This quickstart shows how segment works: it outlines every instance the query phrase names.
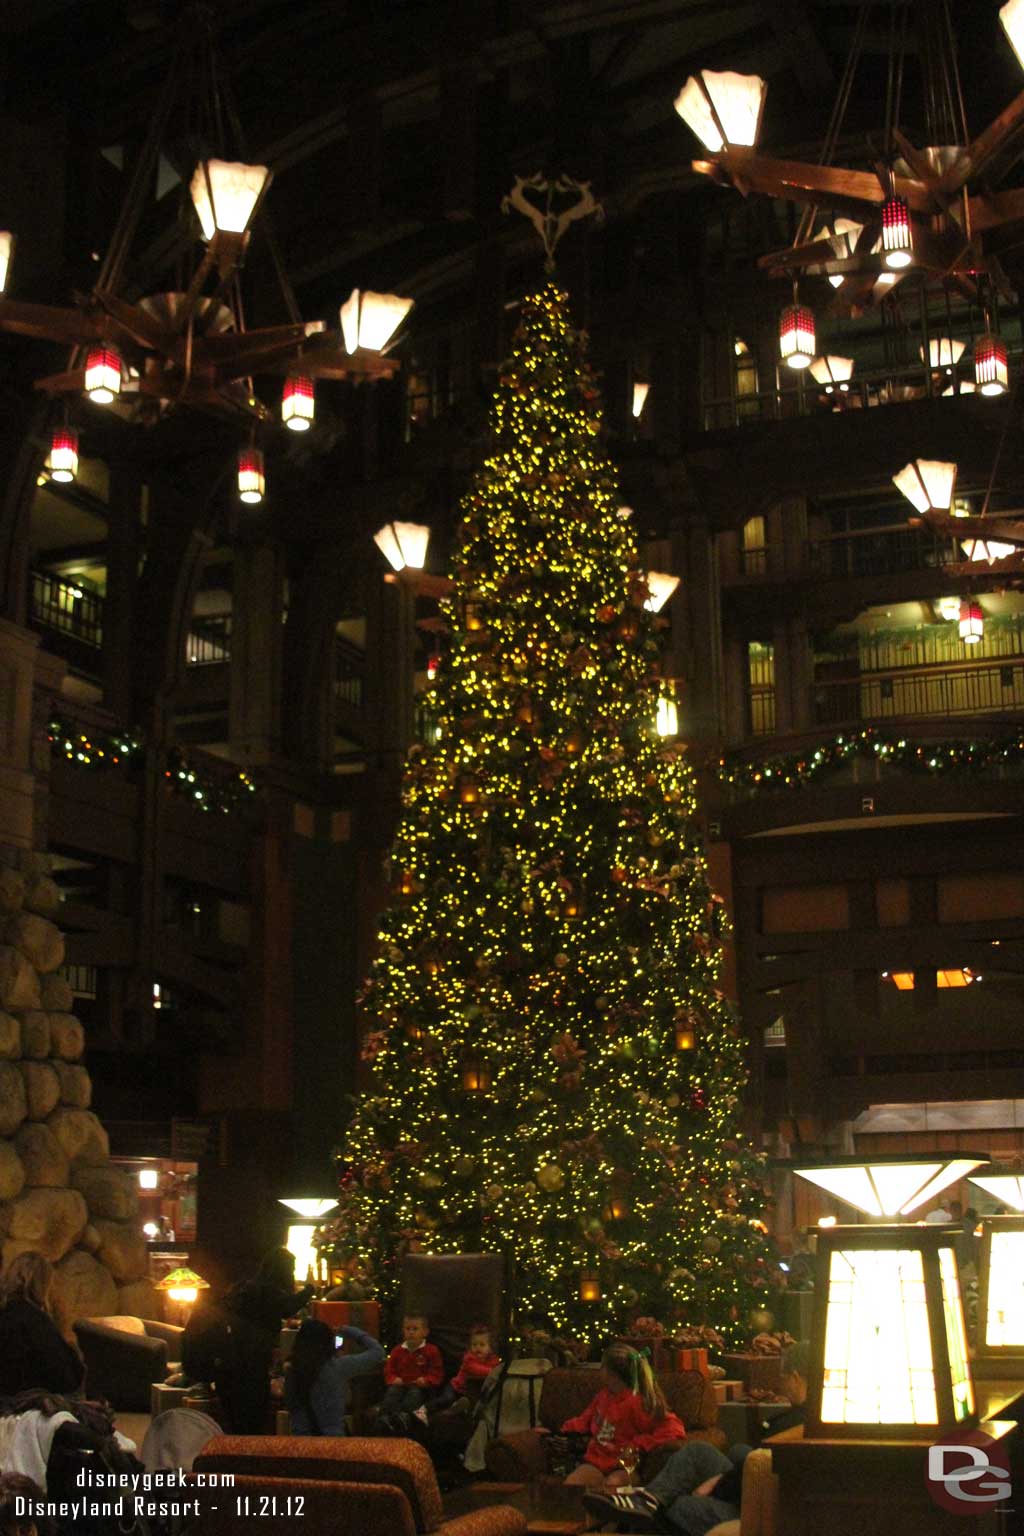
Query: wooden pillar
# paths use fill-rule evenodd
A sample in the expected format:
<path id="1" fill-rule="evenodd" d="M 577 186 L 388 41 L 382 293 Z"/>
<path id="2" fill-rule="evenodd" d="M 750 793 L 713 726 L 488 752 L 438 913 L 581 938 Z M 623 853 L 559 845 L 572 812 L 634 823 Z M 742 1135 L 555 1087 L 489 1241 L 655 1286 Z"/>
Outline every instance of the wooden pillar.
<path id="1" fill-rule="evenodd" d="M 280 748 L 280 700 L 283 632 L 284 564 L 281 549 L 270 544 L 240 544 L 236 549 L 234 563 L 230 681 L 229 736 L 233 758 L 251 764 L 267 762 Z"/>
<path id="2" fill-rule="evenodd" d="M 34 784 L 31 758 L 34 678 L 39 637 L 33 633 L 0 617 L 0 843 L 31 849 L 33 845 Z"/>
<path id="3" fill-rule="evenodd" d="M 707 520 L 695 507 L 674 527 L 671 539 L 671 570 L 681 572 L 681 581 L 671 605 L 673 612 L 673 650 L 670 660 L 672 675 L 684 679 L 681 707 L 681 726 L 688 739 L 719 742 L 723 734 L 723 653 L 720 593 L 716 545 Z"/>
<path id="4" fill-rule="evenodd" d="M 415 600 L 411 588 L 400 581 L 382 581 L 375 589 L 371 583 L 367 596 L 367 653 L 368 661 L 365 703 L 368 751 L 379 763 L 399 766 L 413 738 L 413 681 Z"/>
<path id="5" fill-rule="evenodd" d="M 106 586 L 103 639 L 104 693 L 106 705 L 123 719 L 130 718 L 133 704 L 133 666 L 136 602 L 141 544 L 140 508 L 143 489 L 138 473 L 121 465 L 113 465 L 110 472 L 108 535 L 106 549 Z"/>
<path id="6" fill-rule="evenodd" d="M 738 744 L 746 738 L 748 730 L 747 692 L 748 663 L 746 642 L 741 634 L 727 627 L 723 632 L 721 641 L 725 716 L 723 723 L 727 742 L 732 745 Z"/>

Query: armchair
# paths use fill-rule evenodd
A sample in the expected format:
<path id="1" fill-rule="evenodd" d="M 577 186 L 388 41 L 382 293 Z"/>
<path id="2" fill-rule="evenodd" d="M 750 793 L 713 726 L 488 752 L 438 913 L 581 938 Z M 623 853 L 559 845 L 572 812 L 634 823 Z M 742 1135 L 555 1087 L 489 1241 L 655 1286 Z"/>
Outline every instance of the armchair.
<path id="1" fill-rule="evenodd" d="M 126 1315 L 102 1318 L 79 1318 L 73 1325 L 86 1367 L 86 1389 L 91 1397 L 105 1397 L 113 1407 L 125 1411 L 150 1412 L 150 1384 L 165 1380 L 170 1361 L 179 1359 L 182 1328 L 156 1320 L 144 1320 Z"/>
<path id="2" fill-rule="evenodd" d="M 220 1437 L 211 1440 L 192 1464 L 195 1473 L 234 1473 L 232 1499 L 248 1491 L 257 1499 L 287 1486 L 292 1493 L 309 1494 L 305 1512 L 308 1528 L 326 1536 L 346 1536 L 354 1530 L 372 1536 L 420 1536 L 437 1531 L 442 1536 L 521 1536 L 527 1529 L 524 1516 L 508 1506 L 498 1505 L 446 1520 L 435 1472 L 425 1449 L 411 1440 L 314 1437 Z M 233 1526 L 200 1525 L 205 1536 L 236 1536 L 237 1517 Z M 288 1530 L 294 1536 L 294 1520 Z M 266 1527 L 275 1536 L 276 1527 Z"/>
<path id="3" fill-rule="evenodd" d="M 717 1427 L 717 1404 L 709 1382 L 698 1372 L 660 1373 L 658 1379 L 670 1407 L 681 1419 L 688 1435 L 724 1447 L 725 1437 Z M 541 1390 L 538 1414 L 541 1426 L 556 1432 L 566 1420 L 581 1413 L 597 1393 L 600 1385 L 597 1372 L 583 1368 L 554 1368 L 545 1375 Z M 489 1479 L 502 1482 L 530 1482 L 546 1474 L 547 1467 L 544 1437 L 532 1429 L 498 1436 L 486 1447 L 486 1465 Z M 639 1481 L 646 1483 L 657 1472 L 675 1445 L 669 1444 L 656 1448 L 645 1456 L 638 1473 Z"/>
<path id="4" fill-rule="evenodd" d="M 766 1448 L 751 1451 L 744 1463 L 741 1498 L 741 1511 L 739 1519 L 721 1522 L 710 1529 L 706 1536 L 776 1536 L 777 1518 L 778 1478 L 772 1470 L 771 1452 Z"/>

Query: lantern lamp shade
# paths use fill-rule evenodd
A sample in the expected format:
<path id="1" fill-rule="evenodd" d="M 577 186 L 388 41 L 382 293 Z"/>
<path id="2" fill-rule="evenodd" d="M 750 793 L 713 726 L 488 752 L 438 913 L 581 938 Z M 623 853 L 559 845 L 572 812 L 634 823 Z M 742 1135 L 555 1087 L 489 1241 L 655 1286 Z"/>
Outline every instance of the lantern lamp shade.
<path id="1" fill-rule="evenodd" d="M 138 1176 L 138 1182 L 140 1189 L 150 1191 L 156 1190 L 159 1186 L 159 1170 L 156 1168 L 144 1168 L 139 1171 Z"/>
<path id="2" fill-rule="evenodd" d="M 973 1427 L 976 1422 L 974 1389 L 967 1357 L 966 1330 L 952 1234 L 939 1227 L 836 1227 L 819 1231 L 816 1318 L 808 1385 L 806 1438 L 832 1437 L 934 1439 L 944 1430 Z"/>
<path id="3" fill-rule="evenodd" d="M 155 1289 L 167 1292 L 171 1300 L 186 1303 L 195 1302 L 200 1290 L 209 1288 L 209 1283 L 194 1271 L 186 1267 L 179 1267 L 170 1271 L 157 1282 Z"/>
<path id="4" fill-rule="evenodd" d="M 909 1216 L 950 1185 L 968 1176 L 989 1161 L 984 1154 L 962 1154 L 955 1157 L 910 1158 L 897 1156 L 868 1160 L 854 1158 L 836 1159 L 828 1163 L 794 1165 L 794 1173 L 866 1214 L 875 1217 Z"/>
<path id="5" fill-rule="evenodd" d="M 262 502 L 265 491 L 264 457 L 261 449 L 251 446 L 239 450 L 238 465 L 238 491 L 241 501 L 250 505 L 257 505 Z"/>
<path id="6" fill-rule="evenodd" d="M 968 395 L 976 392 L 976 387 L 974 382 L 969 380 L 960 379 L 956 385 L 951 384 L 942 391 L 943 397 L 947 397 L 959 395 Z"/>
<path id="7" fill-rule="evenodd" d="M 270 172 L 266 166 L 211 159 L 198 163 L 192 178 L 190 192 L 205 240 L 209 242 L 218 231 L 241 234 L 247 229 L 257 204 L 269 182 Z"/>
<path id="8" fill-rule="evenodd" d="M 709 151 L 716 154 L 728 146 L 753 146 L 757 144 L 767 87 L 766 81 L 757 76 L 728 72 L 701 71 L 695 76 L 689 77 L 674 103 L 677 112 Z"/>
<path id="9" fill-rule="evenodd" d="M 970 1182 L 977 1185 L 1000 1203 L 1024 1214 L 1024 1175 L 999 1171 L 993 1167 L 980 1174 L 971 1174 Z"/>
<path id="10" fill-rule="evenodd" d="M 886 200 L 882 208 L 882 244 L 884 264 L 891 269 L 899 269 L 908 266 L 912 259 L 912 237 L 908 205 L 904 199 L 895 196 Z"/>
<path id="11" fill-rule="evenodd" d="M 0 230 L 0 296 L 5 292 L 13 253 L 14 237 L 10 231 Z"/>
<path id="12" fill-rule="evenodd" d="M 961 541 L 961 548 L 967 559 L 973 563 L 985 562 L 992 564 L 999 560 L 1010 557 L 1017 552 L 1017 545 L 991 539 L 968 539 Z"/>
<path id="13" fill-rule="evenodd" d="M 976 342 L 974 351 L 975 385 L 980 394 L 994 396 L 1005 392 L 1008 382 L 1008 360 L 1006 344 L 1001 337 L 988 333 Z"/>
<path id="14" fill-rule="evenodd" d="M 1020 64 L 1024 69 L 1024 0 L 1007 0 L 998 13 L 1000 21 Z"/>
<path id="15" fill-rule="evenodd" d="M 349 298 L 340 308 L 340 322 L 346 350 L 350 355 L 360 348 L 370 351 L 380 352 L 384 349 L 413 306 L 414 301 L 391 294 L 382 294 L 367 290 L 353 289 Z"/>
<path id="16" fill-rule="evenodd" d="M 1020 1377 L 1024 1372 L 1024 1217 L 1017 1214 L 1008 1216 L 985 1216 L 981 1222 L 981 1238 L 978 1254 L 978 1319 L 975 1352 L 975 1368 L 978 1375 Z M 990 1193 L 994 1185 L 1022 1183 L 1018 1177 L 997 1176 L 981 1183 Z M 1023 1192 L 1019 1188 L 1008 1202 L 1021 1209 Z"/>
<path id="17" fill-rule="evenodd" d="M 390 522 L 381 527 L 374 536 L 374 541 L 395 571 L 399 572 L 407 567 L 421 571 L 424 566 L 430 533 L 429 527 L 408 522 Z"/>
<path id="18" fill-rule="evenodd" d="M 60 483 L 71 483 L 77 476 L 79 459 L 78 450 L 78 434 L 76 429 L 64 426 L 54 429 L 51 440 L 51 447 L 48 462 L 51 478 Z"/>
<path id="19" fill-rule="evenodd" d="M 984 616 L 980 604 L 972 599 L 965 599 L 961 602 L 959 621 L 959 634 L 961 641 L 965 644 L 973 644 L 978 643 L 983 639 L 984 625 Z"/>
<path id="20" fill-rule="evenodd" d="M 304 431 L 309 429 L 314 418 L 315 408 L 315 398 L 313 382 L 309 376 L 294 375 L 287 378 L 282 395 L 282 421 L 292 431 Z"/>
<path id="21" fill-rule="evenodd" d="M 333 1210 L 337 1203 L 336 1198 L 299 1197 L 297 1198 L 279 1198 L 278 1202 L 306 1220 L 317 1221 Z"/>
<path id="22" fill-rule="evenodd" d="M 109 404 L 120 393 L 122 364 L 120 355 L 115 348 L 105 343 L 89 348 L 85 371 L 85 393 L 94 404 Z"/>
<path id="23" fill-rule="evenodd" d="M 680 578 L 668 573 L 649 571 L 645 574 L 649 595 L 643 605 L 646 610 L 653 613 L 659 613 L 679 586 Z"/>
<path id="24" fill-rule="evenodd" d="M 930 367 L 934 369 L 951 367 L 956 365 L 964 353 L 965 345 L 963 341 L 946 336 L 929 338 L 927 359 Z M 921 360 L 925 361 L 925 349 L 923 345 L 918 349 Z"/>
<path id="25" fill-rule="evenodd" d="M 650 388 L 650 384 L 643 382 L 634 382 L 632 396 L 632 414 L 634 418 L 639 418 L 643 411 Z"/>
<path id="26" fill-rule="evenodd" d="M 785 307 L 780 314 L 779 329 L 780 358 L 791 368 L 800 369 L 809 366 L 815 354 L 816 348 L 815 322 L 813 312 L 805 306 L 794 304 Z"/>
<path id="27" fill-rule="evenodd" d="M 956 484 L 957 467 L 955 463 L 917 459 L 909 463 L 893 477 L 893 482 L 919 513 L 926 514 L 931 511 L 950 513 Z"/>
<path id="28" fill-rule="evenodd" d="M 810 365 L 810 372 L 815 381 L 824 386 L 826 393 L 833 393 L 836 388 L 843 392 L 848 391 L 848 383 L 852 375 L 854 364 L 852 359 L 831 355 L 823 355 L 813 359 Z"/>
<path id="29" fill-rule="evenodd" d="M 656 729 L 659 736 L 666 738 L 672 738 L 679 734 L 678 708 L 675 700 L 671 695 L 663 694 L 658 697 L 656 716 Z"/>
<path id="30" fill-rule="evenodd" d="M 598 1272 L 589 1270 L 583 1270 L 580 1275 L 579 1286 L 579 1299 L 585 1303 L 595 1303 L 601 1300 L 602 1294 L 600 1276 Z"/>

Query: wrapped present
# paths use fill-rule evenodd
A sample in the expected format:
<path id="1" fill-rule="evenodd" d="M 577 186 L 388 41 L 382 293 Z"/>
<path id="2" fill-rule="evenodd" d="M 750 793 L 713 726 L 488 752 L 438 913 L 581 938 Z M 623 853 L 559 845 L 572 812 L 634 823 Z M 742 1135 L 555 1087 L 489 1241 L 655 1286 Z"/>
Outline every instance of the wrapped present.
<path id="1" fill-rule="evenodd" d="M 711 1383 L 716 1402 L 722 1404 L 740 1399 L 744 1393 L 744 1387 L 742 1381 L 725 1379 L 714 1379 Z"/>
<path id="2" fill-rule="evenodd" d="M 380 1303 L 373 1301 L 345 1301 L 325 1300 L 312 1302 L 311 1309 L 313 1316 L 338 1332 L 342 1326 L 354 1326 L 375 1338 L 380 1339 Z"/>
<path id="3" fill-rule="evenodd" d="M 675 1370 L 680 1371 L 697 1371 L 705 1377 L 709 1377 L 708 1354 L 707 1348 L 683 1348 L 675 1350 Z"/>
<path id="4" fill-rule="evenodd" d="M 781 1354 L 764 1354 L 751 1352 L 728 1354 L 723 1355 L 723 1361 L 731 1378 L 740 1378 L 747 1393 L 755 1390 L 779 1391 L 781 1382 Z"/>

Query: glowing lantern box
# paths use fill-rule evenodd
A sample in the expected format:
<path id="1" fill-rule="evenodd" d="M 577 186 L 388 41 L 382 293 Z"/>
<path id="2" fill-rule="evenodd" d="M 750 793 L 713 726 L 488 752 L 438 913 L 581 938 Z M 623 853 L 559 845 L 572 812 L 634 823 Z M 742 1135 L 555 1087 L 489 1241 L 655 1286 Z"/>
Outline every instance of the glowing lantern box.
<path id="1" fill-rule="evenodd" d="M 807 1439 L 894 1439 L 935 1441 L 939 1434 L 976 1426 L 977 1416 L 954 1243 L 955 1232 L 940 1225 L 865 1226 L 824 1229 L 818 1237 L 815 1317 L 805 1430 Z"/>
<path id="2" fill-rule="evenodd" d="M 314 1242 L 316 1231 L 326 1215 L 336 1208 L 337 1199 L 312 1197 L 308 1198 L 282 1198 L 278 1201 L 301 1219 L 288 1223 L 285 1246 L 293 1256 L 295 1281 L 299 1284 L 304 1284 L 309 1272 L 317 1273 L 319 1264 L 319 1250 Z"/>
<path id="3" fill-rule="evenodd" d="M 983 1217 L 978 1263 L 978 1321 L 974 1369 L 980 1377 L 1024 1377 L 1024 1176 L 999 1170 L 988 1170 L 970 1180 L 1003 1204 L 1015 1208 L 1016 1215 Z"/>

